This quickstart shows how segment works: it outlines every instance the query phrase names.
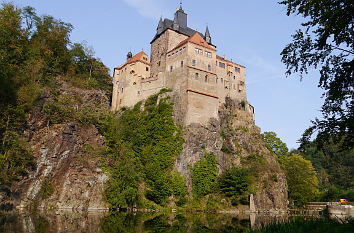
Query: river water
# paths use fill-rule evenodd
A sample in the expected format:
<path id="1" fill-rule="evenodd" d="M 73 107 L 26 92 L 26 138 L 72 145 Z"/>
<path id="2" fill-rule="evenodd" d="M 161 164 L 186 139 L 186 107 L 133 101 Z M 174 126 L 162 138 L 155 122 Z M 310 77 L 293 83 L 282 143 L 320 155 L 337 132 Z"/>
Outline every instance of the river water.
<path id="1" fill-rule="evenodd" d="M 129 233 L 142 232 L 201 233 L 206 232 L 243 232 L 250 228 L 257 228 L 264 224 L 276 221 L 286 221 L 289 217 L 286 215 L 273 216 L 269 215 L 257 215 L 253 214 L 249 215 L 218 214 L 202 213 L 131 213 L 123 212 L 117 213 L 89 212 L 85 213 L 59 212 L 52 211 L 46 212 L 41 211 L 30 213 L 22 213 L 14 212 L 0 213 L 0 232 L 14 233 L 51 232 L 55 233 L 64 232 L 83 232 L 87 233 L 100 232 L 106 233 L 111 232 L 125 232 Z"/>

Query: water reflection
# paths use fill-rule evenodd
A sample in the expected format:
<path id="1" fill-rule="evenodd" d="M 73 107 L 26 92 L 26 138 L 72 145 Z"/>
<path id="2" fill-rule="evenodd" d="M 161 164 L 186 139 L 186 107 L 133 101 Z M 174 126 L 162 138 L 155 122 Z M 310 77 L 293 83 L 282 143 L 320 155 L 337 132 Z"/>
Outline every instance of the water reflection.
<path id="1" fill-rule="evenodd" d="M 56 212 L 51 212 L 19 213 L 14 212 L 10 213 L 0 213 L 0 232 L 19 232 L 23 233 L 42 232 L 51 232 L 55 233 L 60 232 L 101 232 L 105 233 L 112 232 L 125 232 L 129 233 L 142 232 L 173 232 L 180 233 L 229 232 L 243 232 L 250 228 L 258 228 L 262 224 L 266 224 L 273 221 L 284 221 L 288 216 L 250 215 L 215 214 L 199 213 L 96 213 L 90 213 Z"/>

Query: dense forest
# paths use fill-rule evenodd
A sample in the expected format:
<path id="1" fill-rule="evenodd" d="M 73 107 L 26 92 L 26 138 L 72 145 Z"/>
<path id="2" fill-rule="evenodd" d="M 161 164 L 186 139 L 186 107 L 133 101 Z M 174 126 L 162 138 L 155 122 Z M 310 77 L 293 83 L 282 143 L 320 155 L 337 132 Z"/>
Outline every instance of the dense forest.
<path id="1" fill-rule="evenodd" d="M 268 148 L 277 156 L 282 168 L 286 171 L 289 190 L 289 198 L 297 205 L 302 205 L 309 201 L 337 201 L 341 198 L 346 198 L 349 200 L 354 200 L 354 183 L 352 177 L 354 177 L 354 148 L 348 149 L 342 145 L 343 141 L 337 142 L 331 142 L 319 147 L 316 140 L 310 142 L 302 145 L 298 149 L 289 151 L 285 143 L 281 141 L 274 132 L 264 132 L 263 136 Z"/>

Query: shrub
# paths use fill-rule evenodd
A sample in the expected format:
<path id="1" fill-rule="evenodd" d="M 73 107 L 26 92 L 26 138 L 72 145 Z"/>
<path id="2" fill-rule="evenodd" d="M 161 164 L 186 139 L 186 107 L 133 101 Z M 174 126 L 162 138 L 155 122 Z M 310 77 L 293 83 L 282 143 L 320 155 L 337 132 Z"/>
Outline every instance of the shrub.
<path id="1" fill-rule="evenodd" d="M 202 197 L 211 192 L 211 191 L 215 186 L 217 182 L 217 175 L 218 171 L 217 164 L 217 160 L 216 156 L 212 153 L 205 153 L 205 156 L 201 158 L 200 162 L 196 162 L 191 170 L 192 176 L 192 182 L 193 192 L 194 196 L 198 198 Z"/>
<path id="2" fill-rule="evenodd" d="M 219 185 L 220 189 L 226 196 L 230 197 L 235 196 L 239 196 L 245 193 L 248 189 L 249 185 L 249 181 L 246 170 L 241 168 L 233 167 L 227 171 L 222 174 L 219 179 Z"/>

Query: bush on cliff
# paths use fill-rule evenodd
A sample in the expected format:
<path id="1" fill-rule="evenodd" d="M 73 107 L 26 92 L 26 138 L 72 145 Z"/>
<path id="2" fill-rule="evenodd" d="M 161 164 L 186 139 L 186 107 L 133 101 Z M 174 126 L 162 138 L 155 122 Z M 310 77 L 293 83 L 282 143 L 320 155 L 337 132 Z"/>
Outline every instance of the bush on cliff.
<path id="1" fill-rule="evenodd" d="M 210 193 L 217 183 L 218 168 L 217 167 L 217 160 L 216 156 L 212 153 L 209 153 L 211 154 L 205 152 L 205 156 L 201 158 L 201 160 L 200 161 L 195 163 L 193 167 L 191 167 L 192 184 L 193 188 L 193 193 L 195 197 L 200 198 Z"/>
<path id="2" fill-rule="evenodd" d="M 128 109 L 122 112 L 120 116 L 116 119 L 111 113 L 98 125 L 106 139 L 107 145 L 107 154 L 104 165 L 109 171 L 128 169 L 124 163 L 115 163 L 114 161 L 125 155 L 123 153 L 129 153 L 134 163 L 134 167 L 128 174 L 132 176 L 137 176 L 136 180 L 144 181 L 145 187 L 145 194 L 147 198 L 159 204 L 164 204 L 169 196 L 174 195 L 177 199 L 177 203 L 183 203 L 187 191 L 185 181 L 179 177 L 176 181 L 176 174 L 172 173 L 173 165 L 177 155 L 181 153 L 183 141 L 181 128 L 176 126 L 172 117 L 173 109 L 173 104 L 168 102 L 168 97 L 160 99 L 157 105 L 157 100 L 160 93 L 147 98 L 144 110 L 141 110 L 141 103 L 136 104 L 133 109 Z M 110 171 L 110 180 L 107 185 L 105 190 L 107 201 L 114 207 L 123 207 L 113 199 L 115 195 L 126 195 L 122 193 L 128 186 L 137 192 L 139 184 L 136 181 L 130 184 L 119 181 L 122 177 L 116 176 Z M 131 198 L 127 194 L 123 199 Z M 124 152 L 120 148 L 125 147 Z M 121 185 L 112 186 L 117 183 Z"/>

